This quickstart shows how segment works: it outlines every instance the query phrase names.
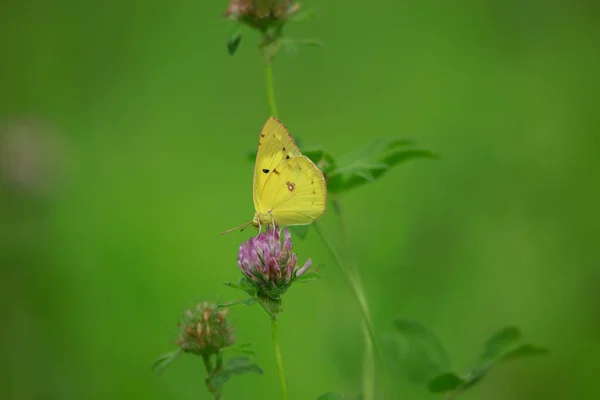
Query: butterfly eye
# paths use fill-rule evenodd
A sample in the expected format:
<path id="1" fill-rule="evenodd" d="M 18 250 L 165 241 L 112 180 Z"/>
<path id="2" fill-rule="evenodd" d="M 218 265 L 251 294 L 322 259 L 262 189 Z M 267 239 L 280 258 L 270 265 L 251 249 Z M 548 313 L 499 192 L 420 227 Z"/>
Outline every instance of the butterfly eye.
<path id="1" fill-rule="evenodd" d="M 269 170 L 267 169 L 262 169 L 262 172 L 266 174 L 267 173 L 269 173 Z"/>

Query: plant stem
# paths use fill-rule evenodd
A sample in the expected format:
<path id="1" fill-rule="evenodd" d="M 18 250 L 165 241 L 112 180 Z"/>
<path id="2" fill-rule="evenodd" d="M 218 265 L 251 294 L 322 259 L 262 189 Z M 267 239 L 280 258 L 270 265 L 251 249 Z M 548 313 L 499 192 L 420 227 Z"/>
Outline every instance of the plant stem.
<path id="1" fill-rule="evenodd" d="M 285 400 L 287 396 L 286 384 L 282 359 L 278 338 L 278 331 L 277 318 L 272 316 L 271 321 L 272 336 L 276 360 L 278 371 L 280 383 L 282 394 L 282 400 Z"/>
<path id="2" fill-rule="evenodd" d="M 267 98 L 269 109 L 270 116 L 278 118 L 278 115 L 276 105 L 273 80 L 273 76 L 272 61 L 267 59 L 266 63 L 265 74 L 266 82 Z"/>
<path id="3" fill-rule="evenodd" d="M 362 326 L 363 326 L 364 344 L 365 346 L 364 355 L 362 376 L 363 396 L 364 394 L 363 400 L 375 400 L 375 370 L 373 350 L 373 346 L 366 325 L 363 321 Z"/>
<path id="4" fill-rule="evenodd" d="M 363 289 L 360 281 L 352 271 L 345 267 L 335 248 L 324 232 L 321 222 L 317 220 L 314 224 L 317 233 L 340 269 L 358 304 L 363 320 L 363 327 L 373 347 L 381 365 L 384 376 L 383 397 L 385 398 L 387 379 L 387 370 L 381 349 L 374 330 Z"/>
<path id="5" fill-rule="evenodd" d="M 222 354 L 218 354 L 217 369 L 213 368 L 211 357 L 208 355 L 202 355 L 203 360 L 208 376 L 205 380 L 208 390 L 213 394 L 214 400 L 221 400 L 221 389 L 216 389 L 212 386 L 211 381 L 212 376 L 213 377 L 214 373 L 220 370 L 221 366 Z"/>

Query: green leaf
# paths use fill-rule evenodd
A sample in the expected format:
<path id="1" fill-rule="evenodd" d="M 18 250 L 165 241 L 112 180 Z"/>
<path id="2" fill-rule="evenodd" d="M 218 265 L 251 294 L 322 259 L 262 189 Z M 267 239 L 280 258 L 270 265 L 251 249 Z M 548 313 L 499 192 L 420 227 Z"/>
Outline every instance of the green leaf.
<path id="1" fill-rule="evenodd" d="M 524 344 L 508 352 L 502 356 L 502 360 L 506 360 L 523 357 L 529 356 L 542 355 L 548 354 L 549 350 L 545 348 L 536 346 L 531 344 Z"/>
<path id="2" fill-rule="evenodd" d="M 310 225 L 299 225 L 297 226 L 291 226 L 287 227 L 292 234 L 302 240 L 304 240 L 306 237 L 310 228 Z"/>
<path id="3" fill-rule="evenodd" d="M 180 350 L 175 350 L 177 351 L 170 352 L 162 355 L 155 360 L 151 365 L 151 369 L 156 371 L 159 376 L 169 364 L 179 356 L 183 352 Z"/>
<path id="4" fill-rule="evenodd" d="M 539 347 L 529 344 L 524 344 L 504 353 L 499 356 L 495 357 L 492 361 L 488 361 L 485 365 L 474 369 L 469 374 L 461 389 L 465 390 L 472 387 L 481 381 L 488 374 L 491 369 L 499 363 L 510 359 L 528 356 L 548 354 L 548 350 L 544 348 Z M 502 340 L 507 341 L 514 341 L 518 340 L 515 330 L 511 327 L 500 331 L 490 339 L 494 338 L 494 343 L 500 343 Z"/>
<path id="5" fill-rule="evenodd" d="M 231 378 L 232 374 L 233 373 L 229 370 L 222 370 L 217 372 L 210 378 L 210 382 L 211 386 L 215 389 L 219 389 L 220 388 Z"/>
<path id="6" fill-rule="evenodd" d="M 235 368 L 231 368 L 231 372 L 232 372 L 237 375 L 240 375 L 248 373 L 253 373 L 261 375 L 263 374 L 263 370 L 262 369 L 259 365 L 255 364 L 248 364 L 248 365 L 233 367 Z"/>
<path id="7" fill-rule="evenodd" d="M 450 372 L 439 375 L 429 381 L 428 386 L 429 391 L 435 393 L 442 393 L 456 390 L 462 387 L 466 382 L 466 381 L 455 374 Z"/>
<path id="8" fill-rule="evenodd" d="M 240 286 L 240 285 L 230 282 L 222 282 L 223 285 L 236 289 L 240 289 L 243 290 Z"/>
<path id="9" fill-rule="evenodd" d="M 306 272 L 300 276 L 294 278 L 294 282 L 307 282 L 322 279 L 320 275 L 316 272 L 310 271 L 311 272 Z"/>
<path id="10" fill-rule="evenodd" d="M 238 282 L 238 283 L 227 282 L 223 282 L 223 285 L 236 289 L 241 290 L 253 297 L 257 294 L 257 290 L 255 286 L 248 278 L 244 277 L 242 277 Z"/>
<path id="11" fill-rule="evenodd" d="M 450 370 L 450 360 L 444 347 L 441 342 L 430 329 L 418 322 L 410 320 L 399 319 L 393 322 L 397 332 L 396 362 L 400 369 L 407 379 L 415 383 L 422 384 L 427 382 L 437 375 Z"/>
<path id="12" fill-rule="evenodd" d="M 357 187 L 366 183 L 372 182 L 385 174 L 391 167 L 415 158 L 438 158 L 431 152 L 426 150 L 410 148 L 412 142 L 405 140 L 382 140 L 378 139 L 373 142 L 364 150 L 360 150 L 354 153 L 338 158 L 338 168 L 331 172 L 328 178 L 328 191 L 331 193 L 341 193 Z"/>
<path id="13" fill-rule="evenodd" d="M 259 299 L 255 297 L 251 297 L 253 298 L 246 299 L 220 304 L 216 307 L 220 308 L 229 307 L 242 304 L 247 306 L 251 306 L 259 301 Z"/>
<path id="14" fill-rule="evenodd" d="M 310 149 L 302 153 L 316 164 L 319 169 L 326 175 L 334 171 L 336 167 L 336 162 L 333 156 L 329 153 L 321 149 Z"/>
<path id="15" fill-rule="evenodd" d="M 229 34 L 227 40 L 227 48 L 229 55 L 233 56 L 236 52 L 241 42 L 242 37 L 241 30 L 241 25 L 237 24 L 232 30 Z"/>
<path id="16" fill-rule="evenodd" d="M 320 395 L 317 399 L 318 400 L 343 400 L 344 396 L 338 393 L 330 392 Z"/>
<path id="17" fill-rule="evenodd" d="M 263 374 L 263 370 L 260 366 L 251 363 L 251 357 L 231 357 L 227 362 L 228 367 L 231 372 L 237 375 L 248 373 L 252 373 Z"/>
<path id="18" fill-rule="evenodd" d="M 518 328 L 513 326 L 509 326 L 501 329 L 494 333 L 484 344 L 482 354 L 478 357 L 483 363 L 490 362 L 501 356 L 507 351 L 521 338 L 521 334 Z"/>
<path id="19" fill-rule="evenodd" d="M 251 363 L 251 358 L 246 356 L 240 356 L 236 357 L 232 357 L 227 360 L 227 363 L 228 367 L 233 368 L 250 365 L 249 364 Z"/>
<path id="20" fill-rule="evenodd" d="M 253 344 L 248 342 L 249 343 L 244 343 L 224 348 L 223 350 L 226 351 L 231 351 L 236 353 L 252 355 L 256 353 L 251 349 L 250 348 Z"/>

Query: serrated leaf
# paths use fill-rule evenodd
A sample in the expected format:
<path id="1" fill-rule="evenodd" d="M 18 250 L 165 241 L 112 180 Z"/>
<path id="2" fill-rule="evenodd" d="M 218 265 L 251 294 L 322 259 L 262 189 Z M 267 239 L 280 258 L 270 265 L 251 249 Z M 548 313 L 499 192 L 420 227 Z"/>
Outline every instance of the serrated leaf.
<path id="1" fill-rule="evenodd" d="M 309 228 L 310 230 L 310 225 L 300 225 L 296 226 L 289 226 L 287 227 L 292 234 L 302 240 L 304 240 L 308 234 Z"/>
<path id="2" fill-rule="evenodd" d="M 479 357 L 480 361 L 484 362 L 489 362 L 499 357 L 508 350 L 521 338 L 521 334 L 518 328 L 514 326 L 509 326 L 496 331 L 484 344 L 482 353 Z"/>
<path id="3" fill-rule="evenodd" d="M 523 357 L 529 356 L 542 355 L 548 354 L 549 350 L 545 348 L 536 346 L 531 344 L 524 344 L 508 352 L 502 356 L 502 360 L 506 360 Z"/>
<path id="4" fill-rule="evenodd" d="M 466 381 L 455 374 L 450 372 L 439 375 L 429 381 L 428 386 L 429 391 L 435 393 L 442 393 L 456 390 L 462 387 L 466 382 Z"/>
<path id="5" fill-rule="evenodd" d="M 344 396 L 338 393 L 330 392 L 320 395 L 317 399 L 318 400 L 343 400 L 344 398 Z"/>
<path id="6" fill-rule="evenodd" d="M 236 25 L 229 34 L 227 40 L 227 48 L 229 55 L 233 56 L 236 52 L 241 42 L 242 37 L 241 30 L 241 25 Z"/>
<path id="7" fill-rule="evenodd" d="M 151 368 L 153 370 L 159 375 L 163 372 L 166 367 L 182 353 L 181 349 L 171 352 L 167 353 L 160 356 L 152 363 Z"/>
<path id="8" fill-rule="evenodd" d="M 311 272 L 306 272 L 300 276 L 298 276 L 294 278 L 294 282 L 307 282 L 322 279 L 320 275 L 313 271 L 309 271 Z"/>
<path id="9" fill-rule="evenodd" d="M 422 324 L 416 321 L 400 319 L 393 322 L 397 332 L 398 344 L 396 348 L 396 362 L 399 367 L 401 373 L 403 373 L 409 381 L 419 384 L 423 384 L 429 381 L 434 377 L 441 374 L 446 371 L 450 370 L 450 359 L 444 347 L 441 342 L 433 332 Z"/>
<path id="10" fill-rule="evenodd" d="M 376 140 L 364 150 L 338 158 L 338 168 L 331 172 L 328 178 L 328 191 L 331 193 L 339 193 L 344 192 L 364 184 L 374 181 L 382 176 L 392 167 L 408 160 L 418 158 L 438 158 L 431 152 L 426 150 L 410 148 L 411 142 L 407 140 Z"/>
<path id="11" fill-rule="evenodd" d="M 229 370 L 223 370 L 216 372 L 210 379 L 211 386 L 216 389 L 220 388 L 231 378 L 232 374 L 233 373 Z"/>

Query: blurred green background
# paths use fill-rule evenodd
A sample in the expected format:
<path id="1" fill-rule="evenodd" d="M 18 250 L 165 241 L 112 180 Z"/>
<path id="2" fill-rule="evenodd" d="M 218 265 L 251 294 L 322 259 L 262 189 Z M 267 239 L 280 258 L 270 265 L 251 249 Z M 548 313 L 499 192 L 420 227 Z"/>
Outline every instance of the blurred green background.
<path id="1" fill-rule="evenodd" d="M 295 55 L 281 55 L 275 62 L 275 85 L 281 121 L 308 146 L 322 146 L 338 156 L 377 138 L 410 138 L 442 156 L 439 161 L 417 160 L 398 167 L 376 183 L 349 192 L 343 199 L 349 234 L 360 267 L 378 333 L 388 332 L 395 317 L 415 318 L 432 327 L 447 346 L 457 370 L 466 369 L 489 334 L 510 323 L 520 326 L 528 339 L 551 349 L 551 355 L 503 364 L 463 399 L 592 399 L 600 390 L 595 368 L 600 357 L 599 185 L 599 10 L 594 1 L 424 1 L 320 2 L 313 0 L 301 4 L 318 12 L 317 19 L 288 26 L 289 36 L 319 38 L 327 43 L 323 49 L 303 48 Z M 175 349 L 178 313 L 198 300 L 230 300 L 241 295 L 220 283 L 237 279 L 236 250 L 252 231 L 219 236 L 219 232 L 252 218 L 251 167 L 245 153 L 255 148 L 260 128 L 268 116 L 261 60 L 257 51 L 258 35 L 246 30 L 239 52 L 230 58 L 224 43 L 233 23 L 221 19 L 227 1 L 126 1 L 20 0 L 0 4 L 0 121 L 3 125 L 0 200 L 0 299 L 2 306 L 0 399 L 208 399 L 199 358 L 182 356 L 158 378 L 148 367 L 159 354 Z M 295 243 L 299 258 L 327 264 L 321 282 L 292 288 L 286 296 L 279 332 L 291 399 L 313 399 L 325 391 L 359 392 L 363 344 L 358 311 L 338 271 L 314 233 Z M 225 388 L 226 399 L 280 398 L 267 316 L 258 306 L 230 310 L 238 340 L 254 342 L 265 376 L 236 376 Z M 425 389 L 396 381 L 397 399 L 435 399 Z M 333 214 L 323 218 L 333 228 Z"/>

